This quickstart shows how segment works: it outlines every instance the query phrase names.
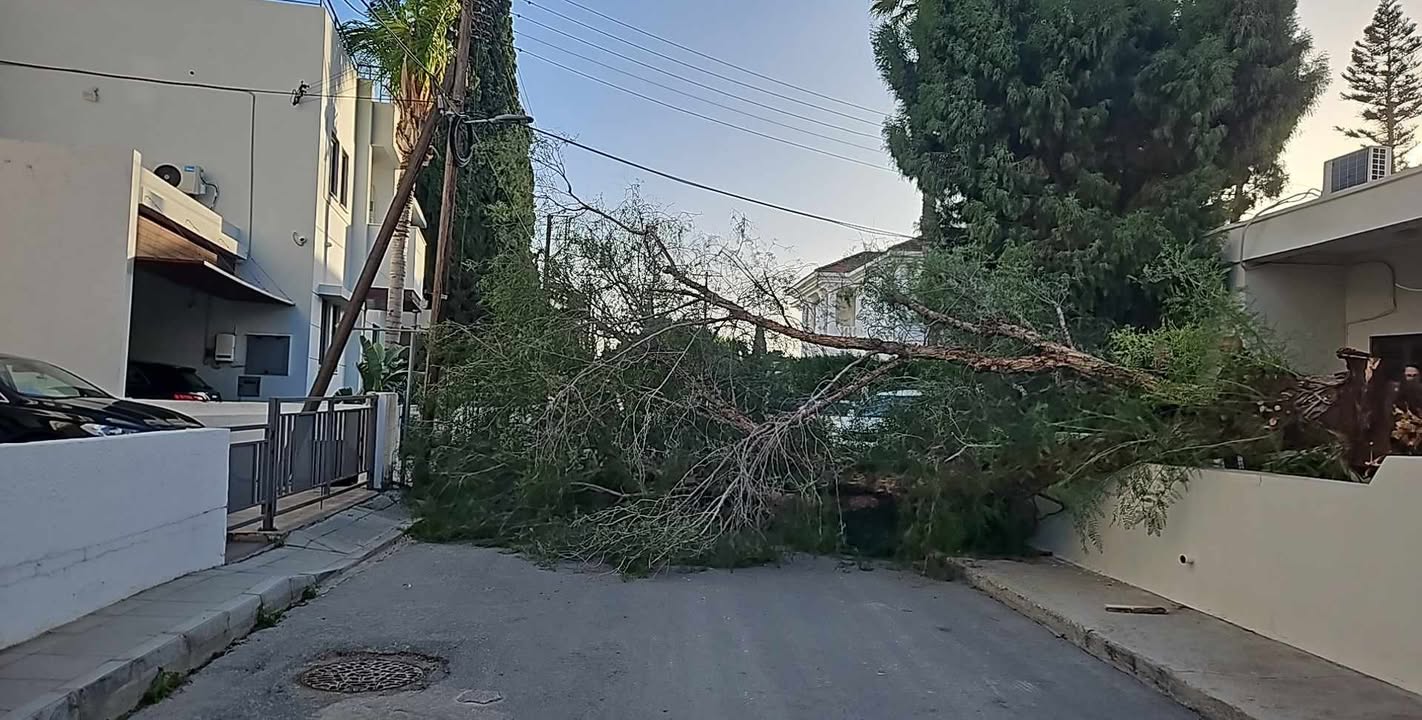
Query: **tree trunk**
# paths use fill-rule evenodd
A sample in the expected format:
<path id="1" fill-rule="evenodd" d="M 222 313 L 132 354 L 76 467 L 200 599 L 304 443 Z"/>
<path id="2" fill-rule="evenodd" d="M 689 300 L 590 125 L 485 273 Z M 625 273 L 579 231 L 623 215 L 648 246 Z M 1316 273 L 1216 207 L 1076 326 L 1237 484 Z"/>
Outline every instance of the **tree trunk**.
<path id="1" fill-rule="evenodd" d="M 401 344 L 403 325 L 403 301 L 407 268 L 406 253 L 411 213 L 408 202 L 400 215 L 390 240 L 389 253 L 389 266 L 390 270 L 386 302 L 386 321 L 385 344 L 392 347 Z M 400 174 L 412 171 L 409 167 L 402 164 Z"/>

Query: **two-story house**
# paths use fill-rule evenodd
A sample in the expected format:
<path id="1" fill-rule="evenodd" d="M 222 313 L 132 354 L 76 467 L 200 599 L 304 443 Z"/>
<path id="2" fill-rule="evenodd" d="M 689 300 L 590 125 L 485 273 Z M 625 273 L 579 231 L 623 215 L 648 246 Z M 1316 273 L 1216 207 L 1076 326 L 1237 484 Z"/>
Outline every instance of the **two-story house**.
<path id="1" fill-rule="evenodd" d="M 800 309 L 800 327 L 820 334 L 855 337 L 874 337 L 910 342 L 923 342 L 926 330 L 918 324 L 905 324 L 885 311 L 866 290 L 866 284 L 873 273 L 886 269 L 894 263 L 910 262 L 922 254 L 922 243 L 918 240 L 909 240 L 890 246 L 883 251 L 865 250 L 816 268 L 790 288 L 790 294 Z M 808 355 L 851 352 L 823 348 L 809 343 L 801 343 L 801 354 Z"/>

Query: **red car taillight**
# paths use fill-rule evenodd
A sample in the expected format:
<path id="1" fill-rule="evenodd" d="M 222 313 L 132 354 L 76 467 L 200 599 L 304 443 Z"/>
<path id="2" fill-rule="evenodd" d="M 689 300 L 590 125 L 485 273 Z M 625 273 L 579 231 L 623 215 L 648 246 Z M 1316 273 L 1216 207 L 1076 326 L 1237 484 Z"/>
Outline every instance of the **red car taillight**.
<path id="1" fill-rule="evenodd" d="M 203 396 L 191 393 L 183 393 L 174 393 L 172 397 L 173 400 L 184 401 L 203 401 L 207 400 Z"/>

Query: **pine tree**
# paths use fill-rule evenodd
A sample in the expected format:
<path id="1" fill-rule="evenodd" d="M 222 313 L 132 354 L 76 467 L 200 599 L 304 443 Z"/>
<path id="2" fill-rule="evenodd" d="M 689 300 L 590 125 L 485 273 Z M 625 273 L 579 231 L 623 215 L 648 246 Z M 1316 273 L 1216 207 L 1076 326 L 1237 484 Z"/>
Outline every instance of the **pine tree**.
<path id="1" fill-rule="evenodd" d="M 527 252 L 531 246 L 535 221 L 530 130 L 520 126 L 485 126 L 476 132 L 472 162 L 458 170 L 455 214 L 451 236 L 454 243 L 442 320 L 464 324 L 476 323 L 485 311 L 480 295 L 481 270 L 496 256 L 506 251 Z M 522 114 L 513 41 L 511 0 L 480 0 L 481 14 L 476 20 L 470 60 L 471 87 L 464 103 L 467 116 L 482 119 L 505 113 Z M 436 157 L 423 171 L 415 192 L 432 228 L 437 227 L 440 212 L 444 141 L 441 136 L 436 143 Z M 431 245 L 427 254 L 427 276 L 432 285 L 434 261 L 438 253 L 431 231 Z"/>
<path id="2" fill-rule="evenodd" d="M 901 111 L 886 125 L 887 144 L 901 171 L 916 183 L 926 199 L 920 226 L 926 238 L 945 243 L 972 244 L 992 254 L 1025 253 L 1045 274 L 1071 279 L 1073 312 L 1110 326 L 1123 323 L 1149 327 L 1159 322 L 1167 289 L 1151 281 L 1148 270 L 1165 251 L 1180 250 L 1201 257 L 1215 253 L 1209 232 L 1263 195 L 1277 194 L 1284 181 L 1277 155 L 1327 81 L 1326 67 L 1313 55 L 1309 36 L 1297 27 L 1295 0 L 970 0 L 902 2 L 882 0 L 874 6 L 885 19 L 873 36 L 880 71 L 899 101 Z"/>
<path id="3" fill-rule="evenodd" d="M 1364 34 L 1363 39 L 1355 42 L 1350 63 L 1343 76 L 1350 90 L 1341 94 L 1343 99 L 1364 104 L 1361 116 L 1366 124 L 1358 128 L 1336 128 L 1347 136 L 1394 148 L 1394 166 L 1402 168 L 1404 156 L 1417 145 L 1415 120 L 1422 118 L 1422 81 L 1418 72 L 1418 55 L 1422 48 L 1422 38 L 1416 34 L 1416 24 L 1405 16 L 1397 0 L 1382 0 Z"/>

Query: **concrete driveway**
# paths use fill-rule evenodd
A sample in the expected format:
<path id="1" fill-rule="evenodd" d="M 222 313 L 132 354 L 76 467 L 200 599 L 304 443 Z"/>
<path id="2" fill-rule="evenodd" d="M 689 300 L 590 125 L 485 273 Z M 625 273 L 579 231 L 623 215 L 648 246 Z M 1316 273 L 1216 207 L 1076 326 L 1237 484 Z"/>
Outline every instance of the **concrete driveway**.
<path id="1" fill-rule="evenodd" d="M 397 718 L 444 720 L 607 718 L 862 720 L 925 718 L 1177 719 L 1195 716 L 974 590 L 886 569 L 867 571 L 826 558 L 805 558 L 777 567 L 675 574 L 630 582 L 609 574 L 542 569 L 519 557 L 471 547 L 415 544 L 397 551 L 219 657 L 170 698 L 135 715 L 138 720 L 287 719 L 355 720 Z M 407 652 L 440 659 L 426 688 L 390 694 L 343 695 L 311 691 L 293 680 L 310 665 L 347 652 Z"/>

